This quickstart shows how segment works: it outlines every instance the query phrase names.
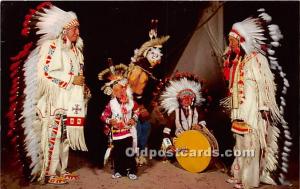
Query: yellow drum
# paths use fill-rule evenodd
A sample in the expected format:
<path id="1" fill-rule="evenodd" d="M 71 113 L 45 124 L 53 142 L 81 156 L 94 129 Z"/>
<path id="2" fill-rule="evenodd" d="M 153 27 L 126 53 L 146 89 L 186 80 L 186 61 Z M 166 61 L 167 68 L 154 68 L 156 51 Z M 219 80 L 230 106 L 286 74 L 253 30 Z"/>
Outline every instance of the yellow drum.
<path id="1" fill-rule="evenodd" d="M 214 136 L 209 132 L 207 128 L 204 128 L 199 131 L 197 130 L 192 130 L 186 131 L 180 134 L 174 143 L 176 148 L 176 158 L 180 165 L 187 171 L 195 173 L 204 171 L 210 164 L 212 160 L 212 154 L 213 150 L 218 150 L 218 144 Z"/>

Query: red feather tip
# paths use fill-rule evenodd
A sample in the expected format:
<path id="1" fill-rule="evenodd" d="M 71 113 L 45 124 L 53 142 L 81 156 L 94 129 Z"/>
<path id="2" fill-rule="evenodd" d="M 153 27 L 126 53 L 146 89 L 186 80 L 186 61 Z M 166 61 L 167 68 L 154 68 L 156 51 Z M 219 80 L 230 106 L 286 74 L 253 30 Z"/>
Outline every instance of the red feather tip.
<path id="1" fill-rule="evenodd" d="M 29 19 L 25 19 L 23 23 L 23 28 L 27 28 L 28 27 Z"/>
<path id="2" fill-rule="evenodd" d="M 20 63 L 20 61 L 16 61 L 18 62 L 13 62 L 15 63 L 11 64 L 9 69 L 11 70 L 9 71 L 14 71 L 15 70 L 19 67 Z M 14 58 L 14 57 L 13 56 L 13 58 Z M 11 57 L 11 59 L 12 59 L 12 58 Z"/>
<path id="3" fill-rule="evenodd" d="M 13 95 L 9 98 L 9 102 L 13 102 L 17 97 L 17 95 Z"/>
<path id="4" fill-rule="evenodd" d="M 16 144 L 17 138 L 18 137 L 14 137 L 11 141 L 12 144 Z"/>
<path id="5" fill-rule="evenodd" d="M 10 61 L 15 61 L 19 60 L 24 57 L 28 55 L 30 51 L 30 49 L 33 45 L 33 42 L 29 42 L 31 43 L 28 43 L 23 46 L 23 50 L 22 50 L 14 57 L 9 58 L 12 60 Z M 27 35 L 28 37 L 29 32 Z M 22 32 L 24 30 L 23 28 Z"/>
<path id="6" fill-rule="evenodd" d="M 16 117 L 12 118 L 9 124 L 8 125 L 9 129 L 11 130 L 15 130 L 16 129 L 15 118 Z"/>
<path id="7" fill-rule="evenodd" d="M 15 70 L 10 74 L 10 78 L 13 78 L 17 75 L 18 71 L 17 69 Z"/>
<path id="8" fill-rule="evenodd" d="M 25 16 L 25 20 L 29 21 L 31 19 L 32 15 L 33 14 L 28 13 L 30 14 L 28 14 Z"/>
<path id="9" fill-rule="evenodd" d="M 262 44 L 261 47 L 262 50 L 266 52 L 267 52 L 268 46 L 266 44 Z"/>
<path id="10" fill-rule="evenodd" d="M 14 134 L 14 130 L 10 130 L 7 135 L 8 137 L 12 137 Z"/>
<path id="11" fill-rule="evenodd" d="M 13 79 L 12 80 L 12 85 L 16 85 L 19 81 L 19 78 L 17 77 Z"/>
<path id="12" fill-rule="evenodd" d="M 12 111 L 8 111 L 6 115 L 7 118 L 13 118 L 14 116 L 14 112 Z"/>
<path id="13" fill-rule="evenodd" d="M 16 105 L 15 103 L 12 103 L 9 108 L 11 108 L 9 109 L 13 111 L 14 109 L 15 111 Z"/>
<path id="14" fill-rule="evenodd" d="M 26 37 L 28 37 L 29 33 L 29 29 L 27 28 L 23 28 L 21 32 L 21 36 L 22 35 Z"/>
<path id="15" fill-rule="evenodd" d="M 36 10 L 39 10 L 43 8 L 52 6 L 51 2 L 44 2 L 40 4 L 36 7 Z"/>
<path id="16" fill-rule="evenodd" d="M 30 8 L 29 13 L 33 15 L 34 13 L 35 15 L 36 11 L 35 9 L 31 9 Z"/>
<path id="17" fill-rule="evenodd" d="M 18 87 L 14 87 L 16 88 L 12 88 L 10 91 L 10 95 L 11 95 L 15 94 L 18 90 Z"/>
<path id="18" fill-rule="evenodd" d="M 19 83 L 16 83 L 12 85 L 10 95 L 13 95 L 18 92 L 17 89 L 18 91 Z M 15 93 L 11 93 L 14 91 L 15 91 Z"/>

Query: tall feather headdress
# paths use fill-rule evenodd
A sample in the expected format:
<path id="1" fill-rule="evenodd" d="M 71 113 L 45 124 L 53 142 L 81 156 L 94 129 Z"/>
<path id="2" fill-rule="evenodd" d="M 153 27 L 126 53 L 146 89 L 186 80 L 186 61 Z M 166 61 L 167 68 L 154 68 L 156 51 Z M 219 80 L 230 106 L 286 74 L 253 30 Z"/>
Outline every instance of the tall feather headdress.
<path id="1" fill-rule="evenodd" d="M 39 45 L 45 41 L 54 39 L 58 38 L 64 29 L 68 29 L 74 26 L 79 25 L 76 14 L 71 11 L 67 12 L 53 5 L 49 2 L 44 2 L 37 6 L 36 10 L 30 9 L 29 13 L 25 16 L 25 20 L 23 23 L 22 35 L 27 36 L 31 33 L 36 35 L 40 35 L 39 39 L 38 44 Z"/>
<path id="2" fill-rule="evenodd" d="M 164 82 L 164 88 L 162 87 L 160 96 L 159 98 L 160 102 L 160 106 L 169 114 L 170 114 L 176 110 L 180 106 L 179 101 L 179 95 L 183 92 L 187 92 L 195 98 L 194 101 L 194 106 L 198 106 L 205 100 L 202 96 L 201 91 L 201 83 L 200 79 L 196 76 L 192 74 L 186 73 L 176 73 L 172 78 L 168 79 Z"/>

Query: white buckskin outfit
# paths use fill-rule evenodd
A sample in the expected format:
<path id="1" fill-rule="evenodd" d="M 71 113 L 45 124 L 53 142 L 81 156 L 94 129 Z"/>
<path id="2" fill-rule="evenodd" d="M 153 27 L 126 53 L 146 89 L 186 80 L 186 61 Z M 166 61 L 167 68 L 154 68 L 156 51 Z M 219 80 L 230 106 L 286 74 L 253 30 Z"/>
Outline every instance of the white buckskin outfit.
<path id="1" fill-rule="evenodd" d="M 75 150 L 87 150 L 84 137 L 83 128 L 85 119 L 86 109 L 84 93 L 84 86 L 73 85 L 74 76 L 80 76 L 83 72 L 83 57 L 82 53 L 83 43 L 79 37 L 74 45 L 64 34 L 66 30 L 79 25 L 76 14 L 72 12 L 66 12 L 48 2 L 40 4 L 34 11 L 33 8 L 26 17 L 23 26 L 22 34 L 26 36 L 31 34 L 40 35 L 35 48 L 30 53 L 25 61 L 23 66 L 25 82 L 23 109 L 22 114 L 24 121 L 21 125 L 24 129 L 27 156 L 31 158 L 31 176 L 42 182 L 45 182 L 45 176 L 51 176 L 53 184 L 66 184 L 65 177 L 72 175 L 66 171 L 68 161 L 69 147 Z M 58 177 L 56 172 L 59 172 L 62 177 Z"/>
<path id="2" fill-rule="evenodd" d="M 83 132 L 83 127 L 85 119 L 86 110 L 84 98 L 84 87 L 82 86 L 72 84 L 74 77 L 80 75 L 82 73 L 83 61 L 83 56 L 81 52 L 82 45 L 81 46 L 73 46 L 69 40 L 65 42 L 60 37 L 57 39 L 44 42 L 40 50 L 39 75 L 39 88 L 42 94 L 38 101 L 37 108 L 39 116 L 42 120 L 43 126 L 42 138 L 43 152 L 48 160 L 43 161 L 47 164 L 42 165 L 47 169 L 46 175 L 54 175 L 60 161 L 61 163 L 61 172 L 64 173 L 67 166 L 69 146 L 73 149 L 87 150 L 85 143 Z"/>
<path id="3" fill-rule="evenodd" d="M 279 45 L 278 41 L 283 38 L 277 25 L 270 25 L 271 17 L 263 11 L 265 9 L 259 9 L 259 16 L 256 18 L 247 18 L 246 20 L 234 24 L 229 34 L 233 38 L 237 39 L 245 55 L 239 55 L 239 50 L 235 59 L 231 63 L 229 75 L 229 98 L 224 101 L 225 106 L 229 107 L 231 111 L 231 118 L 232 122 L 238 121 L 248 126 L 236 127 L 232 126 L 236 143 L 233 150 L 238 150 L 242 153 L 251 150 L 254 152 L 254 156 L 244 155 L 235 157 L 231 170 L 233 177 L 230 182 L 236 183 L 235 188 L 246 188 L 259 187 L 260 182 L 271 184 L 285 184 L 284 175 L 287 171 L 287 158 L 291 142 L 287 124 L 284 120 L 283 115 L 283 109 L 285 105 L 284 99 L 281 95 L 281 104 L 278 108 L 275 96 L 276 86 L 274 82 L 274 77 L 269 67 L 269 61 L 272 68 L 279 70 L 284 82 L 283 89 L 285 95 L 288 84 L 281 67 L 274 56 L 275 51 L 273 49 Z M 235 51 L 227 48 L 227 59 L 224 65 L 229 65 L 230 51 Z M 263 33 L 268 31 L 271 38 L 270 44 L 266 44 L 267 35 Z M 279 145 L 279 135 L 283 141 L 284 146 L 282 152 Z M 269 112 L 268 118 L 262 116 L 261 111 L 265 111 Z"/>

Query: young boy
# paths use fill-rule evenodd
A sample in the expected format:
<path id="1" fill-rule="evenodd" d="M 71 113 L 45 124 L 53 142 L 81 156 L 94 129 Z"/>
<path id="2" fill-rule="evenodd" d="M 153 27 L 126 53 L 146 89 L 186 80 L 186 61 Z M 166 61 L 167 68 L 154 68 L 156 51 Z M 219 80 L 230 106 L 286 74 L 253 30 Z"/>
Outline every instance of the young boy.
<path id="1" fill-rule="evenodd" d="M 113 179 L 119 178 L 125 175 L 127 175 L 130 180 L 136 180 L 137 178 L 136 171 L 137 173 L 135 157 L 132 153 L 126 154 L 126 152 L 133 152 L 133 138 L 132 134 L 130 130 L 135 127 L 138 119 L 138 114 L 139 112 L 138 105 L 133 99 L 131 90 L 127 83 L 127 79 L 123 79 L 119 79 L 113 82 L 112 87 L 112 98 L 106 107 L 104 111 L 101 116 L 101 120 L 106 123 L 106 127 L 110 129 L 112 133 L 113 147 L 112 156 L 114 169 L 114 173 L 112 176 Z"/>

